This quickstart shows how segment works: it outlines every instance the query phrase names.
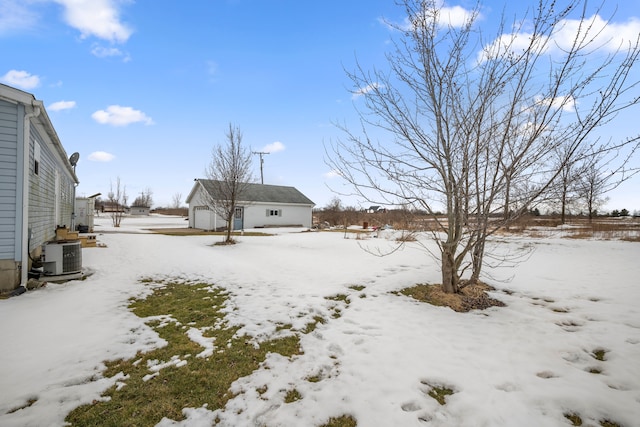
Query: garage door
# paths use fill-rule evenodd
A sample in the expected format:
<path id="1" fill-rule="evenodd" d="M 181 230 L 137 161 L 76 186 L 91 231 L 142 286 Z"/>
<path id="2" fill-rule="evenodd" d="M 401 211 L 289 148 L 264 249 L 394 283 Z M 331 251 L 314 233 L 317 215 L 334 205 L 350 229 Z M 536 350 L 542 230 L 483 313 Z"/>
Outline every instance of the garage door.
<path id="1" fill-rule="evenodd" d="M 194 228 L 206 230 L 210 230 L 213 229 L 212 220 L 212 211 L 206 206 L 196 206 L 194 209 Z"/>

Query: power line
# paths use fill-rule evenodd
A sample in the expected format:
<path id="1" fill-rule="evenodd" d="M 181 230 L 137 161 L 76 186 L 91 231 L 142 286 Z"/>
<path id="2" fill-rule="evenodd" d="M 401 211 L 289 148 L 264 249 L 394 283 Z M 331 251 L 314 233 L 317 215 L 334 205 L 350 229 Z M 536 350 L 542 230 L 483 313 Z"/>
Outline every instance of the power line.
<path id="1" fill-rule="evenodd" d="M 252 152 L 252 154 L 256 154 L 260 156 L 260 168 L 261 180 L 261 184 L 264 184 L 263 173 L 263 164 L 264 162 L 263 155 L 270 154 L 269 152 Z"/>

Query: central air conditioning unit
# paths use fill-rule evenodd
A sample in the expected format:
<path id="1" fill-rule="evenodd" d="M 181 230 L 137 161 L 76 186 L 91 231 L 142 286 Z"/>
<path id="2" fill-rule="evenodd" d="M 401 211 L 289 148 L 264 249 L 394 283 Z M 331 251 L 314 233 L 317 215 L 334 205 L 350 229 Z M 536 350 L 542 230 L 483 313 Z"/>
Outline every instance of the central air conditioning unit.
<path id="1" fill-rule="evenodd" d="M 73 241 L 71 242 L 50 242 L 43 245 L 43 252 L 42 256 L 43 262 L 43 271 L 45 275 L 61 275 L 81 272 L 82 268 L 82 250 L 80 241 Z"/>

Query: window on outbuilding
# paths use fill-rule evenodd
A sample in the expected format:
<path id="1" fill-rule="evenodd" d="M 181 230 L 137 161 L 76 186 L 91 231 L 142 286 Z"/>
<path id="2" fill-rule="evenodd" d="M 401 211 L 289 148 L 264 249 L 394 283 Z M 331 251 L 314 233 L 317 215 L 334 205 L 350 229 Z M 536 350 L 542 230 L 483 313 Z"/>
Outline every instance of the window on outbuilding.
<path id="1" fill-rule="evenodd" d="M 276 216 L 282 216 L 282 210 L 276 209 L 266 209 L 266 215 L 267 217 Z"/>
<path id="2" fill-rule="evenodd" d="M 39 166 L 41 154 L 41 151 L 40 144 L 36 142 L 34 144 L 34 167 L 33 171 L 35 175 L 39 175 Z"/>

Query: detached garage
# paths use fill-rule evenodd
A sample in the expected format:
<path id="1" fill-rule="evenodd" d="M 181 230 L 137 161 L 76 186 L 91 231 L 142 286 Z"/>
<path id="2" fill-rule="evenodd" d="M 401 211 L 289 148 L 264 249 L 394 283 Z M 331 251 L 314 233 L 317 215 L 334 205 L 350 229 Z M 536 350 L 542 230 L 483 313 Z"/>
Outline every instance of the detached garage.
<path id="1" fill-rule="evenodd" d="M 258 184 L 247 184 L 246 188 L 238 198 L 233 224 L 234 230 L 253 228 L 298 226 L 299 227 L 312 227 L 312 209 L 315 204 L 308 198 L 294 187 Z M 215 181 L 203 179 L 197 179 L 192 190 L 186 200 L 189 206 L 189 227 L 206 230 L 220 230 L 226 227 L 225 221 L 207 204 L 207 200 L 216 199 L 215 190 L 217 186 Z"/>

